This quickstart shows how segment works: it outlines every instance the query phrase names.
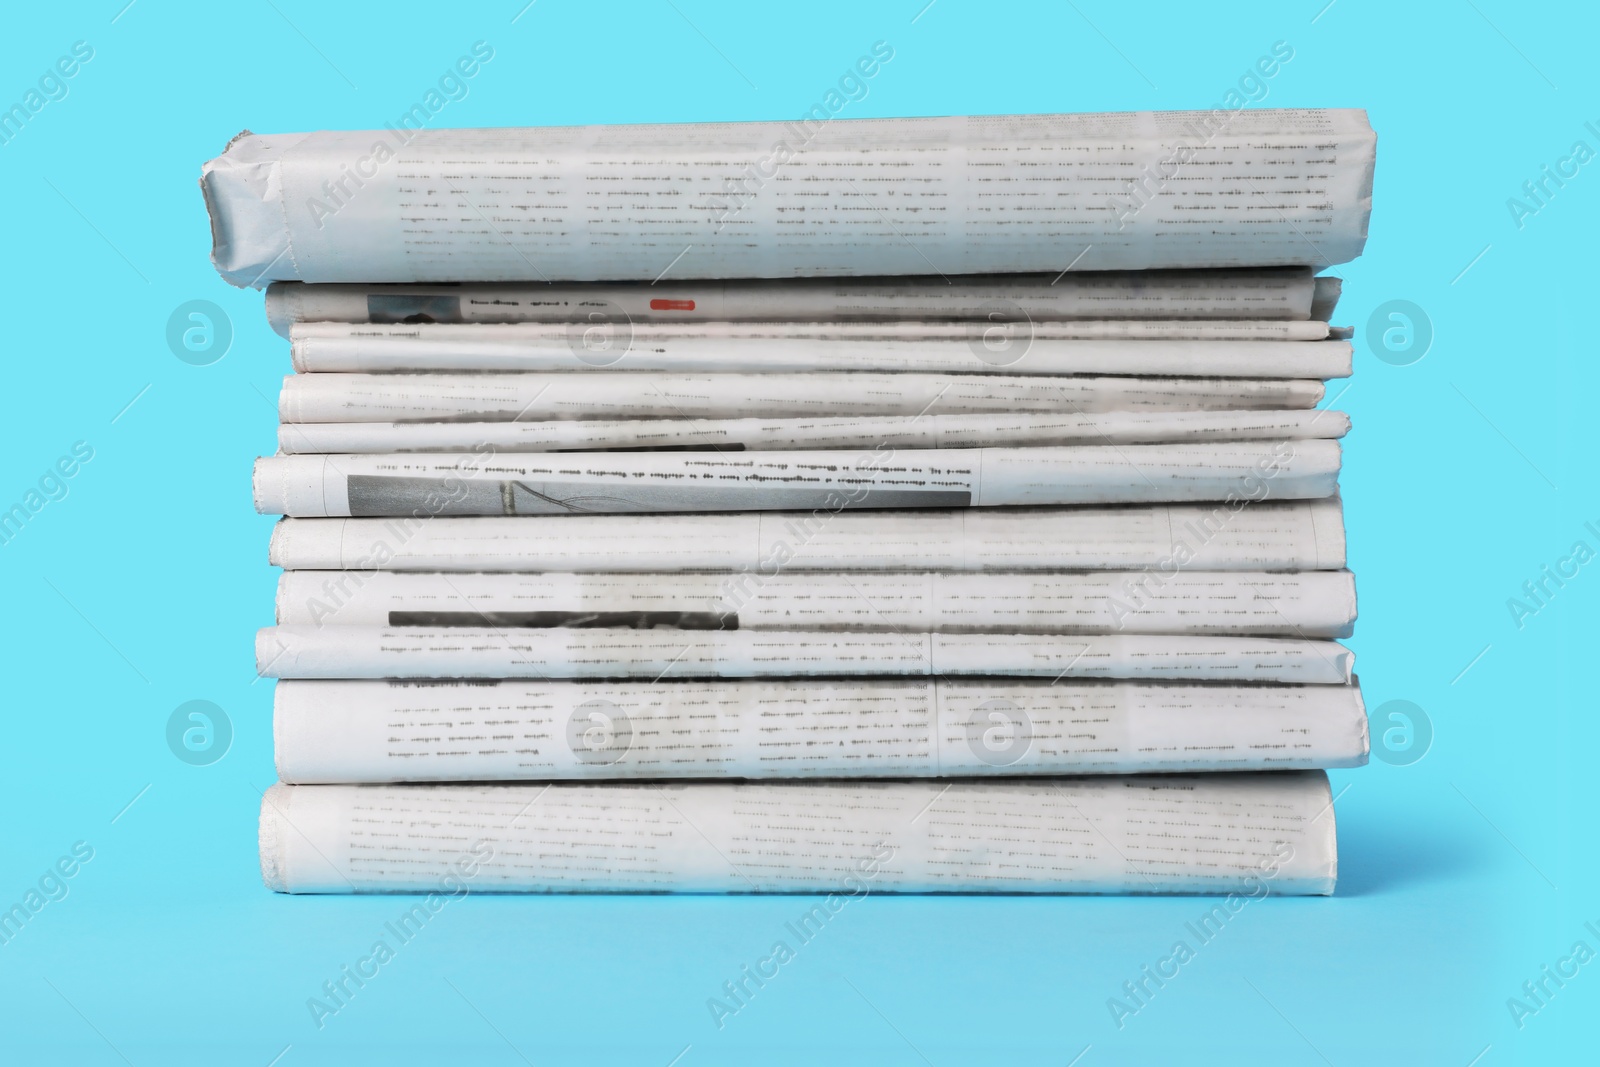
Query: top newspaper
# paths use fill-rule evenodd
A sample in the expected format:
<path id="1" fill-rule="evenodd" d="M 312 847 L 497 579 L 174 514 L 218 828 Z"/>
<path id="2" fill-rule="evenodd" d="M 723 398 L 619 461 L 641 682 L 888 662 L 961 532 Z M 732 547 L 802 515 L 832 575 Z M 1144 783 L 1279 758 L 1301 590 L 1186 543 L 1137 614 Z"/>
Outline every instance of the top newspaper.
<path id="1" fill-rule="evenodd" d="M 203 168 L 201 184 L 212 218 L 215 266 L 234 285 L 262 287 L 273 281 L 378 282 L 632 281 L 961 274 L 1251 266 L 1331 266 L 1361 253 L 1370 215 L 1375 138 L 1364 111 L 1347 109 L 1254 110 L 443 130 L 390 127 L 378 131 L 239 136 Z"/>

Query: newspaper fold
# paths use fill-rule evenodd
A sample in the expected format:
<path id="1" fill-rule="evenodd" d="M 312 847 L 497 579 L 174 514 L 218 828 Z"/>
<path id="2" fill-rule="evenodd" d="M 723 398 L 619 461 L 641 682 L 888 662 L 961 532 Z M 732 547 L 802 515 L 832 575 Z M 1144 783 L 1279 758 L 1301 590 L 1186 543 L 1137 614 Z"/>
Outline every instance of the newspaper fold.
<path id="1" fill-rule="evenodd" d="M 648 678 L 770 678 L 849 676 L 971 676 L 1272 682 L 1339 685 L 1351 681 L 1354 655 L 1334 641 L 1230 636 L 967 634 L 795 631 L 782 632 L 608 628 L 393 627 L 289 625 L 263 628 L 255 640 L 258 674 L 278 678 Z"/>
<path id="2" fill-rule="evenodd" d="M 427 906 L 475 892 L 775 892 L 830 894 L 797 920 L 808 938 L 851 900 L 880 892 L 1195 893 L 1248 895 L 1332 894 L 1337 874 L 1335 819 L 1327 776 L 1322 770 L 1236 774 L 1115 776 L 967 781 L 533 784 L 521 785 L 273 785 L 262 797 L 259 847 L 264 884 L 275 891 L 303 893 L 427 892 Z"/>
<path id="3" fill-rule="evenodd" d="M 413 517 L 402 519 L 284 519 L 274 528 L 268 553 L 271 564 L 290 570 L 525 572 L 556 571 L 583 572 L 748 571 L 763 579 L 785 572 L 934 571 L 968 572 L 1148 569 L 1160 579 L 1184 571 L 1318 570 L 1345 567 L 1345 539 L 1341 504 L 1337 501 L 1078 508 L 921 510 L 905 512 L 810 512 L 632 516 Z"/>
<path id="4" fill-rule="evenodd" d="M 1350 636 L 1356 613 L 1355 586 L 1350 571 L 1252 572 L 1181 572 L 1165 577 L 1138 571 L 863 574 L 827 573 L 759 575 L 675 574 L 509 574 L 385 573 L 351 575 L 289 570 L 279 578 L 274 621 L 290 625 L 541 627 L 609 627 L 764 630 L 1070 633 L 1187 633 L 1337 638 Z"/>
<path id="5" fill-rule="evenodd" d="M 1251 409 L 1309 409 L 1324 397 L 1324 386 L 1317 380 L 1179 377 L 1021 376 L 986 374 L 829 373 L 660 374 L 619 372 L 600 379 L 571 373 L 385 374 L 296 374 L 285 377 L 278 407 L 283 422 L 534 421 L 553 419 L 831 417 L 944 414 L 1095 413 L 1120 410 L 1143 412 Z"/>
<path id="6" fill-rule="evenodd" d="M 202 169 L 200 184 L 211 217 L 214 265 L 231 284 L 258 287 L 275 280 L 318 282 L 473 282 L 873 276 L 1333 265 L 1360 255 L 1370 217 L 1375 135 L 1359 109 L 1213 111 L 837 120 L 825 114 L 792 122 L 500 129 L 409 129 L 238 136 Z"/>
<path id="7" fill-rule="evenodd" d="M 853 778 L 1200 772 L 1351 767 L 1367 762 L 1367 718 L 1357 686 L 1216 685 L 1021 681 L 988 678 L 725 682 L 446 682 L 285 680 L 276 685 L 273 736 L 278 777 L 288 783 L 709 778 Z"/>
<path id="8" fill-rule="evenodd" d="M 281 423 L 278 448 L 285 454 L 444 452 L 550 452 L 630 449 L 743 451 L 860 448 L 965 448 L 1264 440 L 1337 439 L 1347 434 L 1351 422 L 1345 413 L 1328 409 L 1309 410 L 1067 414 L 872 416 L 844 418 L 752 419 L 639 419 L 525 422 Z"/>
<path id="9" fill-rule="evenodd" d="M 868 278 L 662 280 L 656 283 L 572 283 L 415 285 L 271 283 L 264 297 L 270 325 L 285 338 L 296 323 L 726 322 L 788 321 L 824 323 L 1001 319 L 1036 322 L 1081 320 L 1223 319 L 1268 321 L 1327 320 L 1340 297 L 1340 278 L 1311 276 L 1310 268 L 1296 268 L 1171 271 L 1126 271 Z"/>
<path id="10" fill-rule="evenodd" d="M 671 326 L 419 325 L 385 326 L 312 323 L 294 327 L 290 349 L 296 372 L 620 372 L 687 373 L 903 372 L 1043 376 L 1082 375 L 1235 377 L 1325 379 L 1345 377 L 1351 373 L 1352 346 L 1349 341 L 1172 339 L 1075 339 L 1056 336 L 1067 331 L 1024 323 L 912 324 L 898 333 L 875 327 L 815 326 L 757 327 L 722 323 L 696 327 Z M 1069 324 L 1082 333 L 1093 324 Z"/>
<path id="11" fill-rule="evenodd" d="M 1069 505 L 1322 498 L 1336 493 L 1341 457 L 1337 441 L 1302 441 L 1070 447 L 776 452 L 638 452 L 513 454 L 297 455 L 258 458 L 253 477 L 255 507 L 262 513 L 310 517 L 462 516 L 642 513 L 820 509 L 825 510 Z"/>

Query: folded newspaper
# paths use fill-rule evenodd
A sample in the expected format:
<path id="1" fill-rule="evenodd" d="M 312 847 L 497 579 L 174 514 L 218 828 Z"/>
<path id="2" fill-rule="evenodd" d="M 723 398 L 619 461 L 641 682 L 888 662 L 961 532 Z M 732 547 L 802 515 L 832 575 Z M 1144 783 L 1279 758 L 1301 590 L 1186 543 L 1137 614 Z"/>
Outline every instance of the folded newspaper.
<path id="1" fill-rule="evenodd" d="M 1375 137 L 1363 110 L 1248 109 L 1235 112 L 1200 111 L 493 129 L 395 129 L 262 135 L 244 132 L 202 168 L 201 187 L 211 217 L 214 264 L 229 283 L 259 287 L 271 282 L 476 282 L 868 276 L 1333 265 L 1361 254 L 1370 217 Z"/>
<path id="2" fill-rule="evenodd" d="M 871 677 L 1015 677 L 1177 680 L 1343 685 L 1353 679 L 1353 653 L 1335 641 L 1241 636 L 1115 634 L 927 633 L 792 630 L 780 632 L 625 628 L 540 628 L 317 625 L 282 625 L 260 629 L 256 643 L 257 670 L 262 676 L 280 678 L 485 678 L 595 679 Z"/>
<path id="3" fill-rule="evenodd" d="M 1328 320 L 1340 296 L 1341 279 L 1313 276 L 1311 267 L 1172 271 L 1063 272 L 945 277 L 826 278 L 774 280 L 724 279 L 683 282 L 666 279 L 652 283 L 563 283 L 406 285 L 271 283 L 265 296 L 269 323 L 286 338 L 297 323 L 498 323 L 545 322 L 604 329 L 649 322 L 803 322 L 826 323 L 975 320 L 1002 326 L 1090 319 L 1109 326 L 1157 320 L 1223 319 L 1265 325 L 1273 321 Z"/>
<path id="4" fill-rule="evenodd" d="M 1335 820 L 1327 775 L 1318 770 L 1231 774 L 891 781 L 384 785 L 274 785 L 262 796 L 259 853 L 264 884 L 279 893 L 428 893 L 427 902 L 481 892 L 692 892 L 829 894 L 801 923 L 820 922 L 850 899 L 878 892 L 1083 893 L 1332 894 L 1337 876 Z"/>
<path id="5" fill-rule="evenodd" d="M 283 422 L 510 421 L 562 419 L 791 417 L 1000 413 L 1091 413 L 1313 408 L 1324 396 L 1324 385 L 1318 380 L 1201 377 L 1024 376 L 989 374 L 883 373 L 766 373 L 661 374 L 620 372 L 602 378 L 574 373 L 296 374 L 285 377 L 278 408 Z"/>
<path id="6" fill-rule="evenodd" d="M 821 509 L 825 510 L 1137 503 L 1325 498 L 1335 494 L 1342 453 L 1336 441 L 1317 440 L 1212 444 L 897 450 L 884 447 L 870 452 L 638 452 L 513 454 L 295 455 L 258 459 L 253 477 L 255 506 L 259 512 L 297 516 L 528 515 Z"/>
<path id="7" fill-rule="evenodd" d="M 1351 421 L 1346 413 L 1324 408 L 1303 410 L 981 414 L 769 419 L 743 418 L 712 419 L 660 418 L 560 421 L 280 423 L 278 448 L 286 454 L 445 452 L 561 452 L 624 449 L 744 451 L 861 448 L 960 448 L 1268 440 L 1338 439 L 1348 433 Z"/>
<path id="8" fill-rule="evenodd" d="M 876 679 L 622 682 L 307 680 L 278 682 L 272 723 L 278 778 L 296 784 L 420 781 L 516 781 L 705 778 L 872 778 L 1193 772 L 1351 767 L 1366 763 L 1367 721 L 1359 689 L 1353 685 L 1216 685 L 995 679 Z"/>
<path id="9" fill-rule="evenodd" d="M 1340 501 L 1275 502 L 1263 498 L 1218 504 L 1104 507 L 780 512 L 669 515 L 590 515 L 284 519 L 273 529 L 269 562 L 287 570 L 499 572 L 546 571 L 638 573 L 696 570 L 752 574 L 759 583 L 780 573 L 851 572 L 965 572 L 1147 569 L 1158 582 L 1182 571 L 1322 570 L 1344 568 L 1347 557 Z"/>
<path id="10" fill-rule="evenodd" d="M 1351 342 L 1310 338 L 1217 337 L 1219 322 L 1186 331 L 1198 337 L 1060 337 L 1094 324 L 1071 324 L 1074 330 L 1025 325 L 1019 330 L 983 324 L 895 324 L 905 328 L 731 324 L 639 326 L 620 331 L 529 325 L 413 325 L 387 326 L 311 323 L 293 328 L 290 349 L 296 372 L 644 371 L 660 373 L 901 372 L 1027 375 L 1129 375 L 1330 379 L 1351 374 Z"/>
<path id="11" fill-rule="evenodd" d="M 1349 637 L 1356 614 L 1355 584 L 1349 570 L 1291 572 L 1178 572 L 1164 576 L 1147 571 L 942 573 L 612 574 L 339 573 L 288 570 L 280 576 L 275 606 L 276 622 L 283 625 L 462 626 L 511 628 L 588 627 L 674 628 L 684 630 L 850 630 L 931 633 L 1151 633 L 1325 637 Z"/>

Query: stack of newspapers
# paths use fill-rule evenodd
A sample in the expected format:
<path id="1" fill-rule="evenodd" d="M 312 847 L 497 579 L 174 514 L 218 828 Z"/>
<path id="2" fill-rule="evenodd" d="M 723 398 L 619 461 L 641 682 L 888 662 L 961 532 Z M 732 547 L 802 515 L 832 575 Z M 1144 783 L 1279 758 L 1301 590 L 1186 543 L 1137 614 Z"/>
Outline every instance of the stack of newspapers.
<path id="1" fill-rule="evenodd" d="M 280 400 L 279 452 L 255 466 L 256 508 L 284 517 L 272 536 L 277 622 L 257 636 L 258 670 L 277 681 L 273 730 L 279 782 L 263 798 L 259 846 L 266 885 L 286 892 L 651 891 L 952 892 L 1332 893 L 1337 868 L 1328 769 L 1366 762 L 1367 720 L 1345 646 L 1356 612 L 1337 485 L 1347 416 L 1317 405 L 1352 365 L 1349 332 L 1329 325 L 1340 283 L 1317 272 L 1360 254 L 1368 227 L 1375 139 L 1363 111 L 1258 111 L 240 136 L 202 172 L 219 270 L 234 284 L 267 286 L 267 313 L 293 353 Z"/>

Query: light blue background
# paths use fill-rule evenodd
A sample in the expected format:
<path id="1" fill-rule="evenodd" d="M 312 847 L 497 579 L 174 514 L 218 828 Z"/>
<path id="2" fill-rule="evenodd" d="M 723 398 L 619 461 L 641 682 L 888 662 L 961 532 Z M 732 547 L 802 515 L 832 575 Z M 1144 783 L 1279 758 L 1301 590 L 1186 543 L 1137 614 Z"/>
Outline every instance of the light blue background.
<path id="1" fill-rule="evenodd" d="M 0 41 L 0 101 L 9 104 L 78 39 L 95 56 L 0 154 L 7 325 L 0 505 L 8 506 L 79 439 L 95 456 L 0 554 L 6 621 L 0 903 L 15 901 L 76 840 L 91 842 L 96 856 L 0 954 L 0 1042 L 10 1063 L 268 1065 L 423 1062 L 705 1064 L 830 1060 L 894 1064 L 1195 1062 L 1497 1064 L 1593 1060 L 1600 1007 L 1600 962 L 1591 963 L 1519 1031 L 1505 1001 L 1600 923 L 1593 677 L 1600 562 L 1591 563 L 1519 631 L 1505 602 L 1596 525 L 1594 262 L 1600 163 L 1591 163 L 1519 230 L 1505 202 L 1580 139 L 1600 149 L 1594 11 L 1587 5 L 1351 0 L 1240 4 L 872 2 L 766 5 L 677 0 L 606 6 L 563 0 L 491 3 L 357 5 L 278 0 L 207 4 L 109 0 L 83 5 L 9 4 Z M 1380 138 L 1371 242 L 1351 266 L 1338 320 L 1361 327 L 1381 302 L 1406 298 L 1425 308 L 1437 333 L 1426 359 L 1405 368 L 1379 362 L 1359 339 L 1355 379 L 1338 403 L 1355 417 L 1343 484 L 1362 614 L 1354 644 L 1370 705 L 1405 698 L 1426 708 L 1437 734 L 1420 763 L 1334 773 L 1343 874 L 1336 898 L 1254 903 L 1120 1031 L 1105 1003 L 1214 902 L 1182 899 L 869 899 L 853 904 L 719 1032 L 705 1003 L 811 902 L 803 899 L 471 899 L 453 904 L 319 1032 L 304 1003 L 401 910 L 398 899 L 283 898 L 261 888 L 254 835 L 259 790 L 272 781 L 269 684 L 253 681 L 252 634 L 271 617 L 270 520 L 251 513 L 249 462 L 274 446 L 274 400 L 288 351 L 266 327 L 259 293 L 231 290 L 211 272 L 197 170 L 239 130 L 370 129 L 400 114 L 480 38 L 496 56 L 435 122 L 470 126 L 796 118 L 878 39 L 896 50 L 851 116 L 1209 107 L 1278 39 L 1296 54 L 1271 83 L 1267 105 L 1367 107 Z M 171 710 L 196 697 L 224 706 L 237 731 L 231 752 L 209 768 L 179 763 L 163 740 Z M 227 358 L 202 368 L 174 359 L 163 334 L 171 310 L 192 298 L 220 303 L 237 331 Z"/>

